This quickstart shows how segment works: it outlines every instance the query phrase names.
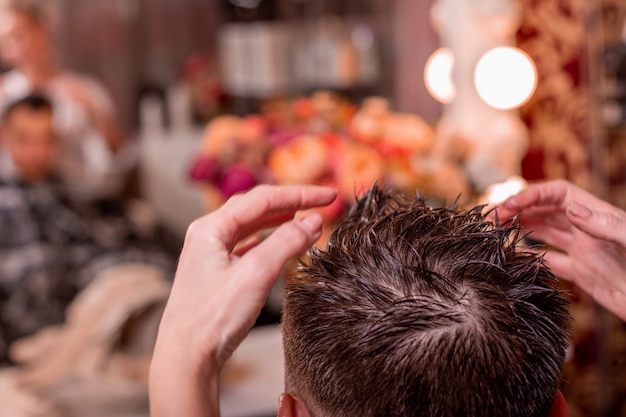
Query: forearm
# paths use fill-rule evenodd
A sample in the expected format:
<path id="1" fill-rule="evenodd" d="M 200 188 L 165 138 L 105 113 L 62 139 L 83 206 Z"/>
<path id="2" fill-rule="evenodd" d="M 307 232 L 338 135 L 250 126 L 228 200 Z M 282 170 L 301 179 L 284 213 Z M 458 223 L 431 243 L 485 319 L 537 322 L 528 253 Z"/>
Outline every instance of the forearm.
<path id="1" fill-rule="evenodd" d="M 160 325 L 150 372 L 150 402 L 152 417 L 219 417 L 219 376 L 224 364 L 252 327 L 274 283 L 287 262 L 311 246 L 320 237 L 323 221 L 319 213 L 293 219 L 296 211 L 330 204 L 336 198 L 336 191 L 327 188 L 314 186 L 295 186 L 287 187 L 259 186 L 253 190 L 233 197 L 221 208 L 194 222 L 188 229 L 173 287 Z M 239 241 L 266 229 L 276 227 L 275 231 L 257 245 L 242 251 L 232 251 Z"/>
<path id="2" fill-rule="evenodd" d="M 210 369 L 204 372 L 199 372 L 193 369 L 187 369 L 174 359 L 167 358 L 163 359 L 155 355 L 150 372 L 149 390 L 151 417 L 219 417 L 219 371 Z"/>

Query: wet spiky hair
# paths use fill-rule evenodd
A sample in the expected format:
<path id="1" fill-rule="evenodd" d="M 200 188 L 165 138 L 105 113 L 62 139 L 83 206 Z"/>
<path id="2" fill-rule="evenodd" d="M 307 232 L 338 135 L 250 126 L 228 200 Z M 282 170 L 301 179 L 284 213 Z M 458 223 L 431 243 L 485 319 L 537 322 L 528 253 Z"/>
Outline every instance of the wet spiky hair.
<path id="1" fill-rule="evenodd" d="M 308 260 L 288 282 L 283 321 L 287 390 L 303 399 L 314 417 L 497 416 L 548 416 L 558 384 L 567 344 L 570 317 L 566 309 L 567 303 L 553 286 L 555 278 L 535 253 L 519 249 L 520 229 L 515 222 L 503 225 L 486 221 L 479 207 L 467 211 L 450 208 L 428 208 L 420 198 L 412 199 L 384 191 L 375 186 L 359 199 L 331 235 L 327 249 L 312 249 Z"/>

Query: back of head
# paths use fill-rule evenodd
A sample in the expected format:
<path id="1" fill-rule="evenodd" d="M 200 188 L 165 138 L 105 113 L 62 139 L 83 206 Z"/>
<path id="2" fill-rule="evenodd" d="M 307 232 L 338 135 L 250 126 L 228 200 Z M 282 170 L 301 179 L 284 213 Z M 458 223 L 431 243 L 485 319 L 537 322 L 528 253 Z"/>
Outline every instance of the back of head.
<path id="1" fill-rule="evenodd" d="M 484 220 L 479 208 L 468 211 L 427 208 L 421 200 L 414 201 L 384 193 L 374 186 L 353 208 L 332 234 L 326 250 L 314 249 L 296 276 L 288 281 L 283 322 L 287 391 L 303 400 L 314 417 L 453 416 L 514 416 L 535 417 L 548 415 L 556 392 L 565 355 L 569 324 L 566 302 L 551 285 L 555 279 L 537 255 L 517 249 L 520 229 L 514 225 L 495 225 Z"/>

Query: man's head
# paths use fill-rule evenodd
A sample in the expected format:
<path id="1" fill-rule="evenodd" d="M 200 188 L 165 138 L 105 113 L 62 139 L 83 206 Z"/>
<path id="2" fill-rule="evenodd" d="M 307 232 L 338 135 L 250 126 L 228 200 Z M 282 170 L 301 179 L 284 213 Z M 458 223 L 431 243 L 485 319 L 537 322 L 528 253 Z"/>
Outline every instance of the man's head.
<path id="1" fill-rule="evenodd" d="M 565 355 L 569 326 L 566 302 L 553 287 L 554 277 L 535 254 L 515 248 L 520 237 L 518 227 L 495 225 L 484 220 L 479 208 L 465 212 L 451 209 L 430 209 L 422 203 L 387 194 L 374 187 L 353 208 L 332 234 L 326 250 L 314 249 L 296 276 L 288 281 L 283 322 L 287 393 L 300 400 L 298 412 L 305 414 L 302 403 L 313 417 L 488 416 L 548 417 L 554 400 Z"/>
<path id="2" fill-rule="evenodd" d="M 49 34 L 40 8 L 32 2 L 27 2 L 12 0 L 0 7 L 0 56 L 5 63 L 14 68 L 20 68 L 30 65 L 35 65 L 48 59 L 51 49 Z"/>
<path id="3" fill-rule="evenodd" d="M 10 156 L 18 171 L 20 178 L 28 182 L 34 182 L 46 178 L 50 173 L 53 167 L 57 153 L 57 140 L 54 133 L 51 102 L 43 96 L 29 96 L 11 104 L 5 112 L 3 119 L 2 132 L 2 144 Z"/>

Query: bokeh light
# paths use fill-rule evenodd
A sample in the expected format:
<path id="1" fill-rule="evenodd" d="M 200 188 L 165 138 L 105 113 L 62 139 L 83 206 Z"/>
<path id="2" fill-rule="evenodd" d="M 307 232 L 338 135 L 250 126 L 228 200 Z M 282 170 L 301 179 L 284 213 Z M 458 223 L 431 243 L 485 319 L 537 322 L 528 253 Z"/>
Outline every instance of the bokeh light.
<path id="1" fill-rule="evenodd" d="M 534 93 L 537 85 L 537 71 L 531 58 L 521 50 L 511 47 L 499 47 L 490 50 L 482 56 L 476 67 L 474 77 L 476 89 L 480 97 L 489 105 L 495 108 L 506 110 L 517 108 L 527 102 Z"/>
<path id="2" fill-rule="evenodd" d="M 442 47 L 435 51 L 429 58 L 426 64 L 424 74 L 425 83 L 428 91 L 438 101 L 445 104 L 452 102 L 456 96 L 456 90 L 452 80 L 452 72 L 454 64 L 454 57 L 452 53 L 448 48 Z"/>

